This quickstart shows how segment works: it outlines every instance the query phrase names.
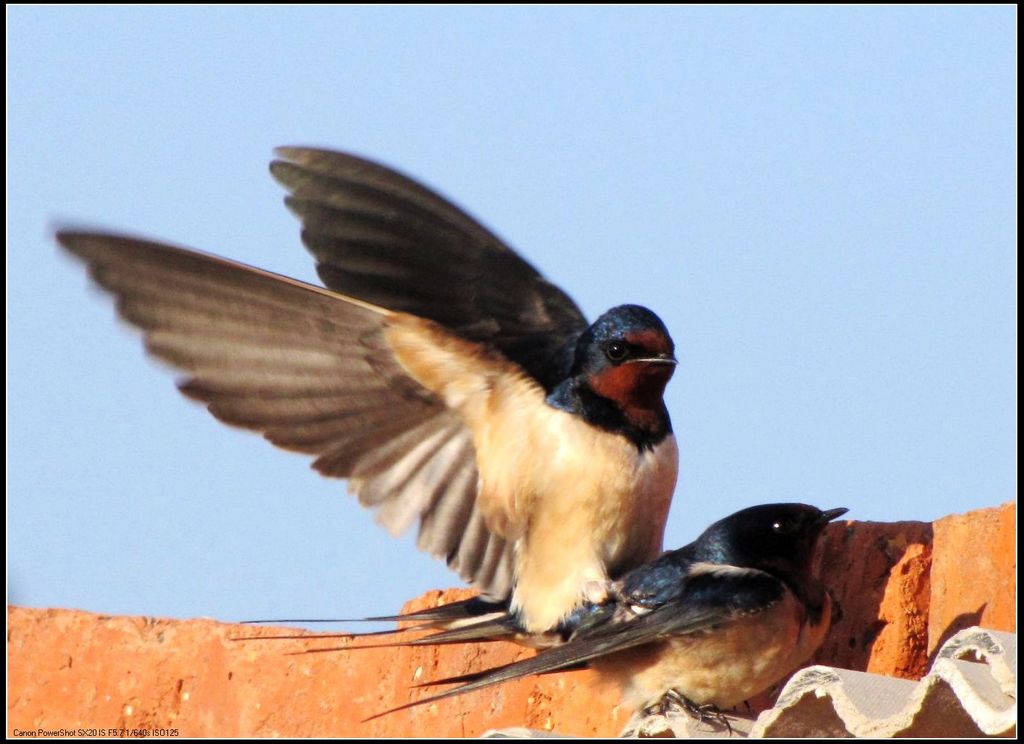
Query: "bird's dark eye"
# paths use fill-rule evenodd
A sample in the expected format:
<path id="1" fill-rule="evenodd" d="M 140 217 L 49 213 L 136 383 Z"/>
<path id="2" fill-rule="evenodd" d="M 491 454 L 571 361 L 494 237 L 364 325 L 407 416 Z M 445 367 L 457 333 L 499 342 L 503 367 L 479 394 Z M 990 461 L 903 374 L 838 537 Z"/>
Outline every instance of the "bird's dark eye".
<path id="1" fill-rule="evenodd" d="M 606 356 L 612 361 L 622 361 L 628 354 L 628 347 L 624 343 L 615 341 L 608 344 L 605 349 Z"/>
<path id="2" fill-rule="evenodd" d="M 784 535 L 794 532 L 796 528 L 796 524 L 792 520 L 786 519 L 778 519 L 773 521 L 771 527 L 773 532 Z"/>

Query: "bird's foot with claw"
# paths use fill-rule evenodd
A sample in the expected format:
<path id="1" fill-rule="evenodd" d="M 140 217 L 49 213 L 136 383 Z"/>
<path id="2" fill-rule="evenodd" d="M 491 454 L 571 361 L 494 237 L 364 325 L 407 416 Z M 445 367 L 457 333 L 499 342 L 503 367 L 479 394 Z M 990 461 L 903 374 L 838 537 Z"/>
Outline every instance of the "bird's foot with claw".
<path id="1" fill-rule="evenodd" d="M 622 734 L 625 737 L 649 738 L 654 737 L 707 735 L 717 733 L 732 736 L 734 732 L 731 722 L 718 707 L 708 704 L 698 704 L 672 688 L 660 698 L 642 709 Z M 695 723 L 701 730 L 693 729 Z"/>
<path id="2" fill-rule="evenodd" d="M 582 583 L 581 590 L 585 601 L 597 605 L 604 604 L 611 596 L 615 596 L 616 593 L 612 582 L 608 580 L 587 580 Z"/>

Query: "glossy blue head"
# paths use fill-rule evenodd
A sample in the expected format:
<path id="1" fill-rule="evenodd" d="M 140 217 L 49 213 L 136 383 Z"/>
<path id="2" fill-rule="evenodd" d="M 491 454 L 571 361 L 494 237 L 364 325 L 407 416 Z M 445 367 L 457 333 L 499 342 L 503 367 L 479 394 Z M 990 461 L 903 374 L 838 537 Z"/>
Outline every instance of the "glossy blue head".
<path id="1" fill-rule="evenodd" d="M 622 305 L 605 312 L 581 335 L 577 343 L 572 375 L 581 379 L 597 394 L 615 402 L 624 408 L 637 408 L 650 409 L 660 406 L 664 388 L 675 370 L 674 344 L 664 324 L 656 314 L 646 308 L 636 305 Z"/>
<path id="2" fill-rule="evenodd" d="M 809 570 L 814 548 L 818 538 L 828 523 L 846 513 L 846 507 L 823 511 L 813 506 L 795 503 L 760 505 L 744 509 L 711 525 L 695 542 L 695 558 L 712 563 L 725 563 L 746 568 L 767 569 L 786 568 L 797 573 Z"/>

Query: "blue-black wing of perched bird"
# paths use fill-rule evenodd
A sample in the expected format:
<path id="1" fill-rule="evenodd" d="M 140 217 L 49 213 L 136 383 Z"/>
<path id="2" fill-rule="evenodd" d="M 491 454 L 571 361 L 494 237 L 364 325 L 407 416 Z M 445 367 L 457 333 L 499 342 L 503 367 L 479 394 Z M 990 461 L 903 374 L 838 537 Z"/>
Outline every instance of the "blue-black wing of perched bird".
<path id="1" fill-rule="evenodd" d="M 547 630 L 599 592 L 604 582 L 660 554 L 664 526 L 676 476 L 677 449 L 661 395 L 674 369 L 674 345 L 660 318 L 638 305 L 619 305 L 589 325 L 573 301 L 479 223 L 432 191 L 391 169 L 351 155 L 307 148 L 283 148 L 270 170 L 290 192 L 286 203 L 302 219 L 302 240 L 314 254 L 325 289 L 195 251 L 117 235 L 68 230 L 58 232 L 59 243 L 87 263 L 96 282 L 116 296 L 122 317 L 144 330 L 148 350 L 187 373 L 179 387 L 224 422 L 258 431 L 275 445 L 315 456 L 313 466 L 324 475 L 350 479 L 350 488 L 394 535 L 419 522 L 418 545 L 480 588 L 487 602 L 511 605 L 531 632 Z"/>
<path id="2" fill-rule="evenodd" d="M 822 643 L 831 618 L 831 598 L 811 569 L 816 542 L 826 524 L 848 511 L 842 508 L 825 511 L 803 504 L 771 504 L 747 508 L 713 524 L 694 542 L 630 572 L 617 582 L 610 598 L 604 603 L 583 606 L 565 620 L 565 644 L 539 652 L 535 657 L 476 673 L 431 682 L 424 686 L 459 683 L 458 687 L 395 709 L 399 710 L 476 690 L 521 677 L 588 666 L 621 685 L 624 702 L 636 709 L 654 704 L 671 691 L 699 706 L 731 707 L 767 689 L 805 662 Z M 491 621 L 497 637 L 507 637 L 508 628 Z M 448 643 L 454 636 L 446 631 L 437 637 Z M 412 643 L 428 645 L 433 635 Z M 458 631 L 466 641 L 469 627 Z"/>

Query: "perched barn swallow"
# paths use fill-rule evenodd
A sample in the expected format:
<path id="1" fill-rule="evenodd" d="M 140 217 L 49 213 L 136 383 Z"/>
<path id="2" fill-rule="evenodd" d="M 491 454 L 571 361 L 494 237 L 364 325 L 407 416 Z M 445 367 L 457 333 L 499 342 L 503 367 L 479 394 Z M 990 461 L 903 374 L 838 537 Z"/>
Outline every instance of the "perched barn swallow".
<path id="1" fill-rule="evenodd" d="M 587 666 L 620 685 L 624 703 L 636 709 L 648 710 L 678 702 L 693 712 L 708 706 L 719 709 L 730 708 L 770 688 L 806 661 L 823 642 L 833 610 L 829 594 L 813 573 L 812 561 L 816 543 L 826 524 L 847 512 L 844 507 L 823 511 L 804 504 L 771 504 L 747 508 L 715 523 L 690 544 L 631 571 L 612 584 L 605 602 L 584 604 L 564 620 L 559 629 L 565 642 L 521 661 L 477 673 L 430 682 L 423 686 L 463 683 L 452 689 L 392 710 L 401 710 L 526 676 Z M 513 614 L 394 646 L 508 639 L 524 631 Z"/>
<path id="2" fill-rule="evenodd" d="M 148 351 L 188 373 L 179 388 L 226 423 L 259 431 L 274 445 L 316 456 L 313 467 L 326 476 L 349 478 L 350 488 L 394 535 L 419 520 L 419 548 L 441 558 L 484 593 L 473 609 L 510 605 L 528 631 L 538 632 L 554 628 L 589 599 L 600 599 L 606 582 L 659 555 L 677 470 L 677 449 L 662 395 L 676 364 L 670 333 L 654 312 L 633 304 L 615 307 L 589 325 L 574 302 L 483 226 L 437 194 L 395 171 L 351 155 L 304 148 L 282 148 L 270 171 L 291 192 L 285 202 L 302 221 L 302 240 L 315 258 L 326 289 L 192 250 L 116 235 L 61 229 L 56 240 L 86 263 L 96 282 L 116 296 L 120 315 L 143 330 Z"/>

